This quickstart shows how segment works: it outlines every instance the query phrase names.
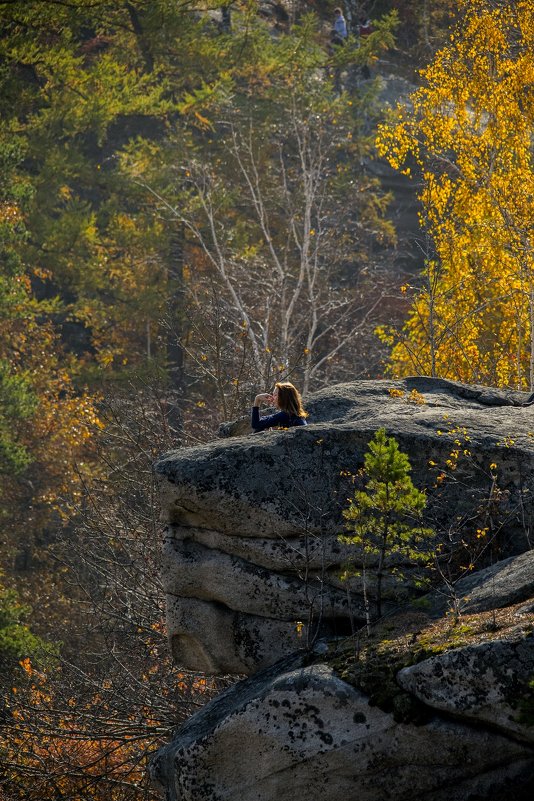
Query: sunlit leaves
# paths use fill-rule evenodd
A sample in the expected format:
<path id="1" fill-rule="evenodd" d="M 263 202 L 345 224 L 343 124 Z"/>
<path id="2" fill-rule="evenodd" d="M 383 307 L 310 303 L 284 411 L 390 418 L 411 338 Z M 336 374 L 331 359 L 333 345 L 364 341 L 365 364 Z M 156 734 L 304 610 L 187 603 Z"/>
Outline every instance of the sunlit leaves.
<path id="1" fill-rule="evenodd" d="M 404 333 L 392 354 L 395 371 L 435 372 L 447 377 L 527 388 L 534 383 L 533 332 L 533 236 L 534 172 L 531 147 L 534 119 L 532 96 L 534 77 L 534 7 L 528 1 L 499 6 L 484 0 L 462 0 L 463 19 L 448 44 L 423 73 L 424 85 L 411 98 L 412 109 L 399 109 L 396 121 L 381 130 L 377 146 L 395 168 L 403 170 L 414 159 L 422 173 L 423 223 L 432 237 L 437 259 L 428 259 L 423 289 L 417 295 Z"/>

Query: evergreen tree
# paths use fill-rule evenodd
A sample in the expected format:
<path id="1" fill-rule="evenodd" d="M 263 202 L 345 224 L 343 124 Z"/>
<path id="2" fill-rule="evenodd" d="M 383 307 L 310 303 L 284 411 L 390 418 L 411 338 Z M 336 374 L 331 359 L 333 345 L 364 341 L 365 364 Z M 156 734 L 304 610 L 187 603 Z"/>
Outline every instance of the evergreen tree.
<path id="1" fill-rule="evenodd" d="M 368 579 L 371 574 L 376 580 L 376 608 L 378 617 L 382 616 L 383 584 L 385 576 L 390 574 L 397 582 L 405 578 L 408 570 L 419 564 L 423 565 L 428 562 L 431 551 L 431 541 L 434 531 L 422 525 L 422 513 L 426 505 L 426 495 L 414 486 L 410 477 L 411 468 L 408 456 L 400 450 L 395 438 L 387 436 L 384 428 L 378 430 L 370 442 L 364 458 L 364 476 L 368 479 L 364 490 L 356 490 L 348 508 L 343 511 L 346 527 L 353 534 L 342 536 L 342 540 L 357 547 L 362 559 L 365 600 L 368 609 Z"/>
<path id="2" fill-rule="evenodd" d="M 18 179 L 30 188 L 24 219 L 28 235 L 16 245 L 18 255 L 29 270 L 39 269 L 39 280 L 32 281 L 32 289 L 39 299 L 57 299 L 54 322 L 68 350 L 76 356 L 70 365 L 94 384 L 100 375 L 123 373 L 147 362 L 147 332 L 153 341 L 150 355 L 154 356 L 158 321 L 165 308 L 168 292 L 169 231 L 128 177 L 121 173 L 119 156 L 124 147 L 141 139 L 153 143 L 153 158 L 159 158 L 157 145 L 184 114 L 180 107 L 185 94 L 199 90 L 205 99 L 227 62 L 222 53 L 223 39 L 203 15 L 191 6 L 159 0 L 74 0 L 65 4 L 22 0 L 0 5 L 0 95 L 5 114 L 0 129 L 0 148 L 14 140 L 24 154 L 17 167 Z"/>

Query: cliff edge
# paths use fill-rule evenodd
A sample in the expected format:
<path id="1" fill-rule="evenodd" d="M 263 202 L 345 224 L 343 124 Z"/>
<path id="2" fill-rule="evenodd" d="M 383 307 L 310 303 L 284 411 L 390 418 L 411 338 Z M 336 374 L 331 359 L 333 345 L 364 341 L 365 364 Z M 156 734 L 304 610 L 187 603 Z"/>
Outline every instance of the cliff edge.
<path id="1" fill-rule="evenodd" d="M 342 510 L 353 490 L 352 477 L 361 466 L 368 442 L 378 428 L 385 427 L 411 459 L 413 483 L 428 493 L 427 520 L 444 537 L 472 537 L 488 516 L 497 535 L 478 567 L 530 549 L 534 488 L 534 407 L 523 407 L 525 394 L 464 385 L 439 379 L 416 378 L 399 381 L 365 381 L 336 386 L 314 394 L 306 401 L 310 414 L 308 427 L 251 434 L 247 419 L 222 427 L 226 439 L 166 454 L 157 462 L 168 525 L 163 554 L 163 579 L 167 596 L 168 628 L 173 657 L 181 666 L 214 674 L 252 674 L 319 637 L 344 636 L 364 624 L 361 579 L 341 580 L 342 567 L 349 558 L 358 568 L 358 553 L 338 541 L 343 528 Z M 391 582 L 385 586 L 385 610 L 389 612 L 414 597 L 408 585 Z"/>

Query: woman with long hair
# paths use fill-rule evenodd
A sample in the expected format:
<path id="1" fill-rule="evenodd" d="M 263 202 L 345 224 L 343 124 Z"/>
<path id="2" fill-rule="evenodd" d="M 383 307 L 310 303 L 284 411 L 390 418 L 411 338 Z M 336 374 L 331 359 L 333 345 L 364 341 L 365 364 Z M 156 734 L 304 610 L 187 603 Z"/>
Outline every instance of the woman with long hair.
<path id="1" fill-rule="evenodd" d="M 275 427 L 283 428 L 306 425 L 306 418 L 308 414 L 303 407 L 301 395 L 291 382 L 276 382 L 273 394 L 261 393 L 255 397 L 251 418 L 251 427 L 256 432 Z M 280 409 L 277 413 L 260 418 L 259 410 L 260 404 L 274 405 Z"/>

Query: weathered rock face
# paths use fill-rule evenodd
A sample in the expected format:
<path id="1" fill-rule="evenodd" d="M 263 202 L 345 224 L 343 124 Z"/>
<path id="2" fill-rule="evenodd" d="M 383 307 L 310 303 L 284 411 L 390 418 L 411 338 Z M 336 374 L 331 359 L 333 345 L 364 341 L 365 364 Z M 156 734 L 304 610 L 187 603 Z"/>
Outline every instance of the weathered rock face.
<path id="1" fill-rule="evenodd" d="M 366 381 L 326 389 L 308 398 L 309 426 L 290 430 L 240 436 L 249 425 L 246 421 L 224 426 L 225 440 L 165 455 L 157 462 L 169 524 L 163 558 L 163 577 L 168 599 L 168 626 L 174 659 L 183 667 L 215 673 L 250 673 L 267 666 L 317 634 L 345 634 L 363 621 L 360 580 L 340 582 L 341 567 L 355 552 L 337 541 L 343 526 L 341 511 L 352 488 L 347 473 L 357 471 L 371 436 L 383 425 L 411 458 L 415 485 L 429 488 L 428 516 L 447 525 L 453 519 L 475 519 L 497 473 L 501 522 L 499 546 L 502 557 L 528 549 L 534 484 L 534 407 L 521 407 L 526 395 L 458 384 L 438 379 L 415 378 L 402 381 Z M 406 597 L 406 587 L 386 586 L 386 609 Z M 459 450 L 458 463 L 449 480 L 438 481 L 452 450 Z"/>
<path id="2" fill-rule="evenodd" d="M 336 643 L 319 642 L 311 653 L 297 652 L 238 684 L 212 701 L 184 725 L 173 742 L 160 750 L 150 765 L 153 782 L 166 792 L 166 801 L 293 801 L 301 796 L 309 801 L 382 801 L 387 798 L 406 801 L 528 801 L 534 788 L 534 690 L 530 685 L 534 671 L 534 598 L 525 598 L 525 587 L 534 579 L 534 551 L 470 577 L 470 593 L 488 599 L 495 576 L 505 571 L 509 590 L 499 589 L 497 605 L 505 608 L 520 596 L 527 603 L 504 614 L 508 623 L 504 637 L 493 631 L 493 639 L 477 641 L 391 672 L 388 657 L 382 661 L 385 686 L 394 682 L 380 702 L 362 691 L 362 685 L 340 659 Z M 512 569 L 514 560 L 519 565 L 516 575 Z"/>
<path id="3" fill-rule="evenodd" d="M 441 654 L 400 671 L 397 678 L 400 686 L 431 707 L 474 722 L 482 722 L 534 744 L 534 731 L 531 720 L 527 723 L 522 717 L 518 709 L 520 699 L 526 692 L 534 671 L 534 637 L 530 636 L 516 641 L 502 641 L 483 643 Z"/>
<path id="4" fill-rule="evenodd" d="M 493 565 L 466 576 L 457 581 L 454 586 L 454 593 L 459 611 L 467 614 L 497 609 L 524 601 L 534 597 L 534 551 L 530 550 L 521 555 L 502 560 Z M 433 616 L 438 617 L 446 613 L 448 609 L 455 605 L 450 593 L 441 589 L 426 596 L 427 609 Z"/>
<path id="5" fill-rule="evenodd" d="M 342 798 L 372 801 L 383 798 L 464 801 L 476 794 L 502 791 L 508 782 L 523 782 L 532 770 L 532 751 L 522 744 L 458 722 L 437 717 L 418 727 L 396 723 L 390 715 L 370 705 L 361 693 L 335 676 L 326 665 L 303 667 L 297 665 L 274 675 L 263 675 L 255 680 L 255 691 L 247 697 L 243 687 L 220 700 L 219 716 L 216 721 L 198 718 L 190 728 L 184 727 L 178 740 L 159 754 L 152 767 L 153 777 L 166 790 L 169 801 L 290 801 L 302 797 L 311 801 L 338 801 Z M 499 750 L 499 760 L 495 759 L 495 748 Z"/>

